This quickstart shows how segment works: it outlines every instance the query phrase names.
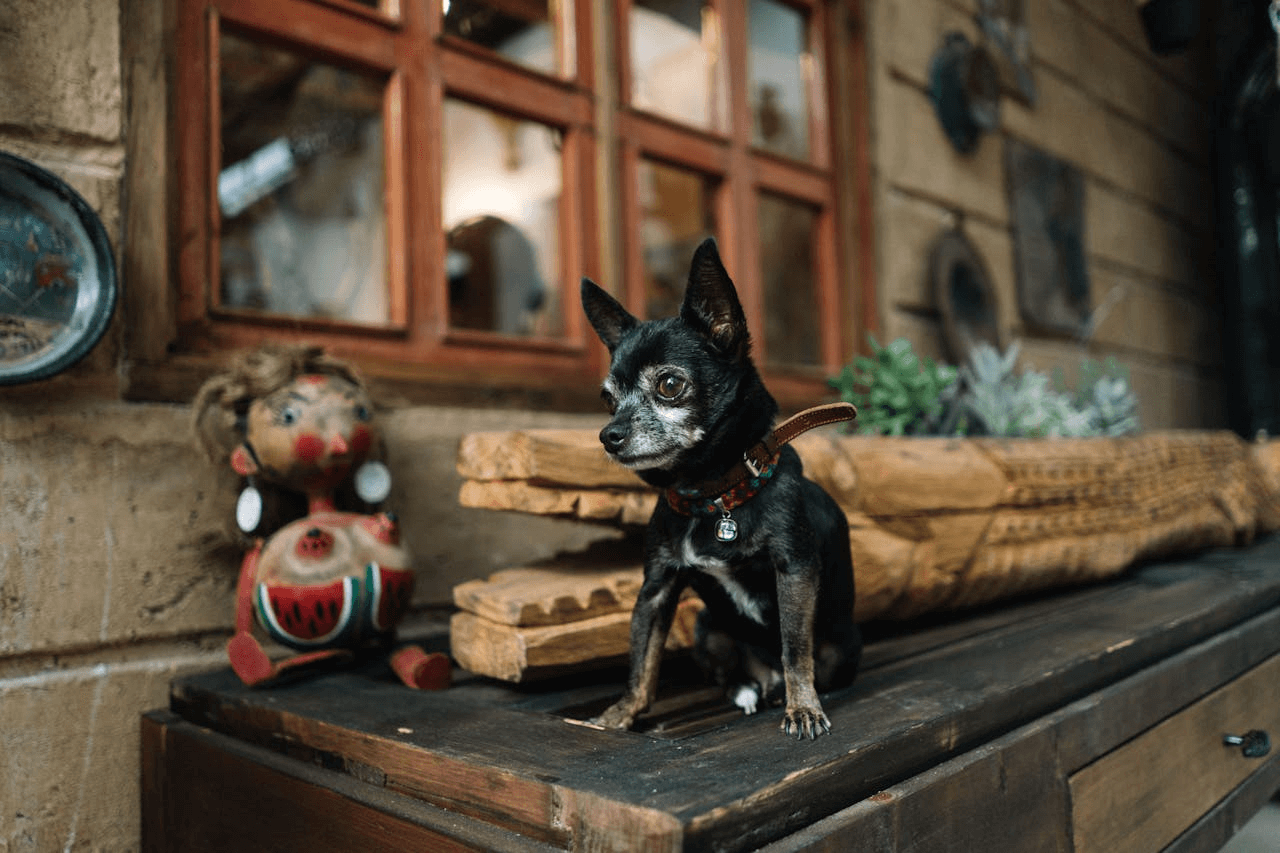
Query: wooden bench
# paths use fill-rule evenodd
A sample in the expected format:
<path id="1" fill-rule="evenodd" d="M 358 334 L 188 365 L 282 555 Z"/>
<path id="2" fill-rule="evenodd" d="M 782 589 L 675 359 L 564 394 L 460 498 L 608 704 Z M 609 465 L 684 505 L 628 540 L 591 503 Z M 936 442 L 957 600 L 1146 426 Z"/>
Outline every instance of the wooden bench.
<path id="1" fill-rule="evenodd" d="M 660 699 L 636 732 L 601 731 L 579 723 L 619 695 L 625 674 L 618 669 L 517 686 L 459 672 L 454 688 L 436 693 L 405 690 L 380 661 L 268 689 L 245 689 L 229 670 L 182 678 L 173 683 L 170 708 L 143 716 L 143 838 L 146 851 L 307 850 L 824 850 L 928 853 L 1214 851 L 1280 787 L 1280 749 L 1249 759 L 1222 737 L 1258 728 L 1280 737 L 1280 538 L 1270 536 L 1247 548 L 1215 550 L 1190 559 L 1146 565 L 1104 583 L 906 624 L 872 624 L 862 675 L 853 686 L 823 698 L 835 730 L 809 743 L 780 735 L 777 709 L 744 718 L 678 658 L 664 667 Z"/>

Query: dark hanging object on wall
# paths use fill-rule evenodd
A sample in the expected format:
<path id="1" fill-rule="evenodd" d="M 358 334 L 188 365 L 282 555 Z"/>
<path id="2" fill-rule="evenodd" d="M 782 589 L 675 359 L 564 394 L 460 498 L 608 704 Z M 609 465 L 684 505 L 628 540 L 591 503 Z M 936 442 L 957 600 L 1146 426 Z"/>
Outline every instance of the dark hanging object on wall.
<path id="1" fill-rule="evenodd" d="M 54 174 L 24 159 L 0 151 L 0 386 L 47 378 L 61 372 L 83 358 L 102 337 L 112 316 L 117 294 L 116 269 L 112 250 L 100 219 L 80 195 Z"/>
<path id="2" fill-rule="evenodd" d="M 1239 434 L 1250 439 L 1260 431 L 1280 436 L 1280 117 L 1280 91 L 1277 86 L 1275 34 L 1264 23 L 1235 50 L 1225 76 L 1216 124 L 1217 265 L 1222 299 L 1225 379 L 1228 425 Z M 1259 4 L 1259 22 L 1265 21 L 1266 10 Z"/>
<path id="3" fill-rule="evenodd" d="M 1025 323 L 1038 331 L 1080 337 L 1084 335 L 1090 312 L 1090 287 L 1084 251 L 1084 188 L 1082 175 L 1074 166 L 1047 153 L 1013 139 L 1005 141 L 1005 166 L 1013 229 L 1019 310 Z"/>
<path id="4" fill-rule="evenodd" d="M 942 127 L 954 147 L 962 153 L 969 153 L 974 149 L 981 134 L 995 129 L 999 123 L 1000 82 L 997 66 L 985 48 L 972 44 L 963 33 L 953 31 L 945 34 L 942 43 L 931 59 L 929 74 L 929 94 Z"/>
<path id="5" fill-rule="evenodd" d="M 1185 50 L 1197 34 L 1200 20 L 1200 0 L 1139 0 L 1139 12 L 1148 44 L 1153 52 L 1159 55 L 1172 55 Z"/>
<path id="6" fill-rule="evenodd" d="M 936 303 L 941 313 L 943 338 L 951 361 L 955 363 L 967 363 L 970 352 L 978 342 L 987 342 L 1003 353 L 1006 347 L 1006 340 L 1000 324 L 999 300 L 986 266 L 980 254 L 963 232 L 957 229 L 944 232 L 935 242 L 930 254 L 929 273 Z"/>
<path id="7" fill-rule="evenodd" d="M 1011 94 L 1030 107 L 1034 107 L 1037 99 L 1037 92 L 1031 68 L 1030 36 L 1026 21 L 1025 0 L 979 0 L 976 20 L 987 43 L 994 46 L 994 52 L 1006 94 Z"/>

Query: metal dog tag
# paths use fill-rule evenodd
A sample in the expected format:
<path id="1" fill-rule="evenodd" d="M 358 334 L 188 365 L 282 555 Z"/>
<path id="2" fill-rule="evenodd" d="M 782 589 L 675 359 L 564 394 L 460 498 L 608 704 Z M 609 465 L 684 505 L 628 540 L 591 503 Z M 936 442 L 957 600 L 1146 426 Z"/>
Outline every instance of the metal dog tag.
<path id="1" fill-rule="evenodd" d="M 717 539 L 722 542 L 733 542 L 738 536 L 738 524 L 731 516 L 729 511 L 724 507 L 722 499 L 717 499 L 715 503 L 722 512 L 723 516 L 716 523 L 714 532 Z"/>
<path id="2" fill-rule="evenodd" d="M 728 515 L 718 520 L 715 527 L 715 535 L 718 540 L 724 542 L 731 542 L 737 539 L 738 533 L 738 523 Z"/>

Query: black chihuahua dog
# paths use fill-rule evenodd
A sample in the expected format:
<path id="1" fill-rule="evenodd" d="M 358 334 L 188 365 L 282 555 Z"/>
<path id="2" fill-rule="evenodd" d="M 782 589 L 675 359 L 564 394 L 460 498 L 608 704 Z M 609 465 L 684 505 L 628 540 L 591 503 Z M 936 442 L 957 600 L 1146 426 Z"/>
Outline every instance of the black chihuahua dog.
<path id="1" fill-rule="evenodd" d="M 644 579 L 631 620 L 630 675 L 626 694 L 594 721 L 606 727 L 629 729 L 654 698 L 661 655 L 681 591 L 691 585 L 706 605 L 699 617 L 694 656 L 748 715 L 760 701 L 776 704 L 785 688 L 784 733 L 810 737 L 831 730 L 817 693 L 853 682 L 861 654 L 861 635 L 853 620 L 854 584 L 847 520 L 830 495 L 802 475 L 802 464 L 782 428 L 772 431 L 778 407 L 750 359 L 750 340 L 742 306 L 711 238 L 696 249 L 680 315 L 643 323 L 589 279 L 582 280 L 581 297 L 589 321 L 612 355 L 602 395 L 613 417 L 599 434 L 608 455 L 663 492 L 647 528 L 644 547 Z M 803 424 L 797 431 L 851 417 L 850 411 Z"/>

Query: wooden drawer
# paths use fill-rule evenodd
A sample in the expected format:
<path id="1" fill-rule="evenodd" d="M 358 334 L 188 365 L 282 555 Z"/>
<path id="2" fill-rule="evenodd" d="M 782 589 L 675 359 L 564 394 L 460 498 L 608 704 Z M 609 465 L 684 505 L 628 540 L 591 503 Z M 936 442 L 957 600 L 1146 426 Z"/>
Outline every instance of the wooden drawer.
<path id="1" fill-rule="evenodd" d="M 1223 745 L 1223 736 L 1258 729 L 1280 736 L 1280 654 L 1271 658 L 1070 776 L 1069 780 L 1075 853 L 1099 853 L 1159 851 L 1179 836 L 1194 821 L 1275 757 L 1274 750 L 1261 758 L 1245 758 L 1240 747 Z"/>

